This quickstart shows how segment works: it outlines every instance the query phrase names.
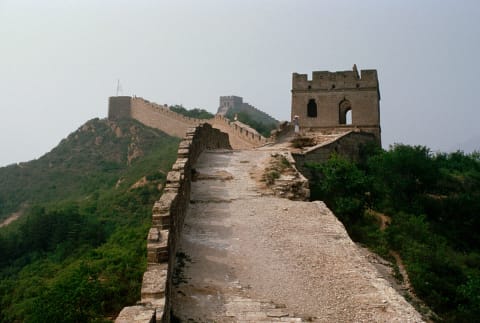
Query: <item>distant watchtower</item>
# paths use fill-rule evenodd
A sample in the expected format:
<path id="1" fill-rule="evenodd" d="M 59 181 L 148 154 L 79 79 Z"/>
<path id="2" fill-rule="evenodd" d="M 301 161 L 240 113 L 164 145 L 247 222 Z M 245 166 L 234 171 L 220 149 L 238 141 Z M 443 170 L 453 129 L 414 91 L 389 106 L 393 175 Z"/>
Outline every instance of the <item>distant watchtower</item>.
<path id="1" fill-rule="evenodd" d="M 243 99 L 242 97 L 234 96 L 220 96 L 220 105 L 218 109 L 217 114 L 225 115 L 229 109 L 233 108 L 237 108 L 241 107 L 243 103 Z"/>
<path id="2" fill-rule="evenodd" d="M 291 115 L 292 121 L 295 115 L 299 116 L 301 130 L 325 132 L 340 131 L 354 129 L 374 134 L 380 144 L 381 140 L 380 117 L 379 103 L 380 99 L 377 70 L 362 70 L 360 76 L 355 64 L 352 71 L 329 72 L 325 71 L 314 71 L 310 81 L 306 74 L 293 73 L 292 84 L 292 106 Z"/>

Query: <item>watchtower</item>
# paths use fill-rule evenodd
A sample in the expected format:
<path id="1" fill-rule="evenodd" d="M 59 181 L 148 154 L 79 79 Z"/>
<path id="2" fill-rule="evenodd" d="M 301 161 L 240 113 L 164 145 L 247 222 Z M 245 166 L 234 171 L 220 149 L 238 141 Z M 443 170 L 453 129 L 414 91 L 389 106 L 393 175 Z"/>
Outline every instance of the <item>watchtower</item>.
<path id="1" fill-rule="evenodd" d="M 220 105 L 218 109 L 217 114 L 225 115 L 230 108 L 237 108 L 243 105 L 243 99 L 242 97 L 234 96 L 220 96 Z"/>
<path id="2" fill-rule="evenodd" d="M 355 129 L 374 134 L 380 144 L 381 142 L 380 115 L 379 104 L 380 98 L 377 70 L 362 70 L 360 75 L 355 64 L 352 71 L 340 71 L 336 72 L 322 71 L 313 71 L 312 80 L 308 80 L 308 75 L 293 73 L 292 82 L 292 103 L 291 118 L 297 115 L 299 119 L 300 129 L 310 131 L 328 132 Z"/>

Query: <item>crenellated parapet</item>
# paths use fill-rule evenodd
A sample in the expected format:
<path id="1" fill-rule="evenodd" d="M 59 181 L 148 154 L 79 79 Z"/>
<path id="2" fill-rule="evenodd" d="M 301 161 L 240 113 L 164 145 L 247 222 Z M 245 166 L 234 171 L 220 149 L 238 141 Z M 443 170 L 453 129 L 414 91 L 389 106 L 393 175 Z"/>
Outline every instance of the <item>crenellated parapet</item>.
<path id="1" fill-rule="evenodd" d="M 355 64 L 351 71 L 340 71 L 336 72 L 322 71 L 312 71 L 312 79 L 309 80 L 307 74 L 292 73 L 292 99 L 291 120 L 296 120 L 302 132 L 315 131 L 319 133 L 335 131 L 348 131 L 357 129 L 373 134 L 377 143 L 381 145 L 380 110 L 380 96 L 377 70 L 363 70 L 359 73 Z"/>
<path id="2" fill-rule="evenodd" d="M 204 123 L 188 129 L 185 136 L 179 145 L 177 159 L 167 177 L 164 191 L 161 197 L 154 205 L 152 211 L 152 226 L 147 237 L 147 271 L 144 273 L 141 292 L 141 299 L 137 305 L 124 308 L 116 319 L 116 323 L 136 322 L 140 323 L 161 322 L 170 322 L 171 296 L 173 271 L 178 244 L 190 198 L 192 166 L 205 149 L 231 149 L 229 142 L 228 135 L 213 127 L 209 123 Z"/>
<path id="3" fill-rule="evenodd" d="M 355 66 L 352 71 L 338 71 L 334 72 L 324 71 L 312 71 L 312 80 L 309 80 L 307 74 L 303 74 L 293 73 L 292 82 L 292 91 L 307 91 L 312 90 L 335 91 L 351 90 L 372 89 L 378 89 L 378 78 L 376 70 L 362 70 L 360 75 Z"/>

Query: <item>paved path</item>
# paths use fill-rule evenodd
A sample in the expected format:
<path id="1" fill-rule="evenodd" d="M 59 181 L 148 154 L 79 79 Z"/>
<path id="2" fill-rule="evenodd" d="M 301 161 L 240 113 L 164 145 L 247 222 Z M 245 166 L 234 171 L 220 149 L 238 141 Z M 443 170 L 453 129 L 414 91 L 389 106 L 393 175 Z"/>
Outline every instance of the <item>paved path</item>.
<path id="1" fill-rule="evenodd" d="M 298 202 L 274 197 L 252 178 L 252 174 L 257 174 L 267 162 L 271 152 L 263 150 L 246 150 L 230 152 L 204 152 L 195 167 L 198 172 L 198 180 L 192 183 L 191 202 L 186 219 L 178 257 L 177 274 L 178 283 L 174 290 L 173 307 L 174 315 L 184 322 L 422 322 L 421 317 L 380 275 L 349 238 L 342 225 L 322 202 Z"/>

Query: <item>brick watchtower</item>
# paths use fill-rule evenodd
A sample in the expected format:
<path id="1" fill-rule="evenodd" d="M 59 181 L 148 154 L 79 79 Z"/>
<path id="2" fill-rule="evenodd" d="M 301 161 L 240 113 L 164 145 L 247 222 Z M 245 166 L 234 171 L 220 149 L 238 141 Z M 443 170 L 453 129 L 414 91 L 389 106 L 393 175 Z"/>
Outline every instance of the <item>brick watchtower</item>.
<path id="1" fill-rule="evenodd" d="M 295 115 L 299 116 L 301 129 L 321 132 L 336 131 L 355 129 L 374 134 L 379 143 L 381 143 L 380 114 L 379 104 L 380 98 L 377 70 L 362 70 L 360 76 L 355 64 L 352 71 L 329 72 L 325 71 L 314 71 L 310 81 L 306 74 L 293 73 L 292 84 L 292 106 L 291 115 L 292 121 Z"/>

